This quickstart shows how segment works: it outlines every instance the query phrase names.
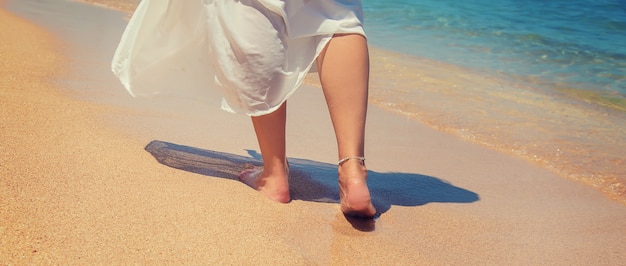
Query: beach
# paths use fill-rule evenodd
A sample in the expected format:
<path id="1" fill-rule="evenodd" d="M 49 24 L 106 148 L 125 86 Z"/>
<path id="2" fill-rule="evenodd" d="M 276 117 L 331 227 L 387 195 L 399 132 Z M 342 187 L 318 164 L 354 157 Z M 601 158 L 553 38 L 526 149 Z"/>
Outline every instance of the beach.
<path id="1" fill-rule="evenodd" d="M 363 2 L 372 62 L 370 90 L 370 103 L 465 140 L 533 162 L 566 178 L 582 182 L 602 192 L 609 197 L 626 204 L 626 114 L 626 89 L 623 85 L 624 50 L 612 44 L 623 42 L 620 31 L 620 16 L 614 12 L 614 3 L 604 2 L 591 5 L 568 5 L 568 9 L 559 9 L 560 1 L 547 6 L 525 3 L 523 9 L 510 0 L 484 6 L 474 3 L 463 3 L 463 8 L 450 3 L 432 0 L 409 4 L 399 0 L 383 1 L 375 0 Z M 86 2 L 121 10 L 131 14 L 138 0 L 86 0 Z M 528 16 L 527 9 L 539 13 L 550 13 L 554 20 L 541 16 Z M 316 75 L 309 75 L 306 83 L 320 88 Z M 593 13 L 597 19 L 574 19 L 580 13 Z M 521 16 L 531 20 L 521 24 L 515 19 L 507 19 Z M 555 23 L 564 30 L 553 32 Z M 479 24 L 474 27 L 468 27 L 473 21 Z M 401 16 L 397 17 L 388 15 L 399 12 Z M 574 34 L 581 37 L 575 39 L 569 37 Z M 118 37 L 117 36 L 99 37 L 93 39 Z M 608 25 L 600 21 L 612 21 Z M 596 38 L 596 33 L 604 38 Z"/>
<path id="2" fill-rule="evenodd" d="M 585 184 L 562 177 L 536 163 L 493 150 L 372 105 L 368 114 L 366 154 L 373 200 L 381 215 L 374 221 L 351 220 L 340 214 L 337 198 L 335 141 L 321 89 L 305 84 L 289 101 L 288 124 L 288 155 L 293 172 L 291 190 L 294 200 L 288 204 L 273 203 L 235 179 L 236 172 L 259 164 L 259 153 L 250 118 L 227 113 L 201 99 L 156 98 L 133 99 L 109 71 L 110 58 L 120 35 L 127 15 L 117 11 L 72 1 L 6 1 L 0 15 L 0 183 L 0 264 L 140 264 L 173 263 L 181 264 L 400 265 L 501 264 L 620 265 L 626 261 L 626 206 Z M 95 22 L 78 26 L 80 17 L 98 18 Z M 57 20 L 59 12 L 65 12 L 64 22 Z"/>

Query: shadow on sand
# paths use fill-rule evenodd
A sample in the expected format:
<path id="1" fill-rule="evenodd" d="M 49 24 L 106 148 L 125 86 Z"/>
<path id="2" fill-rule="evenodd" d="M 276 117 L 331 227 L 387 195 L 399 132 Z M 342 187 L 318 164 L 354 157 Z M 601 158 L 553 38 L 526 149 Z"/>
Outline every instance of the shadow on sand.
<path id="1" fill-rule="evenodd" d="M 369 170 L 368 175 L 368 180 L 373 202 L 380 215 L 390 209 L 391 205 L 408 206 L 418 206 L 433 202 L 448 203 L 471 203 L 479 200 L 478 194 L 468 190 L 454 186 L 438 178 L 419 174 L 390 172 L 382 173 Z M 238 174 L 245 169 L 262 166 L 261 155 L 255 151 L 247 150 L 252 158 L 226 153 L 202 149 L 155 140 L 146 145 L 145 150 L 149 152 L 162 164 L 174 168 L 203 175 L 238 180 Z M 337 165 L 303 159 L 289 158 L 290 170 L 290 185 L 291 197 L 295 200 L 301 200 L 317 202 L 339 203 L 339 194 L 337 184 Z M 366 223 L 358 225 L 363 221 L 347 219 L 358 229 L 371 226 Z"/>

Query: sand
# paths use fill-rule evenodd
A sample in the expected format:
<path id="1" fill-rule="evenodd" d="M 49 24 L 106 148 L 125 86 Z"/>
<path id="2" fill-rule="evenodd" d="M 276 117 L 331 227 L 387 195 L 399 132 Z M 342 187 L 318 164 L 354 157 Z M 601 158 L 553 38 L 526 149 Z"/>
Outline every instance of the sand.
<path id="1" fill-rule="evenodd" d="M 304 86 L 289 102 L 288 151 L 294 174 L 292 186 L 293 202 L 286 204 L 273 203 L 232 178 L 234 172 L 258 162 L 258 150 L 248 118 L 229 114 L 195 101 L 161 99 L 153 102 L 125 97 L 120 85 L 106 84 L 112 92 L 78 92 L 63 83 L 83 61 L 72 58 L 67 48 L 73 45 L 33 24 L 0 10 L 0 260 L 0 264 L 149 264 L 160 263 L 211 264 L 323 264 L 342 265 L 505 264 L 618 265 L 626 262 L 626 206 L 610 200 L 594 189 L 560 177 L 536 165 L 461 140 L 426 127 L 412 120 L 371 107 L 369 112 L 367 157 L 372 192 L 381 217 L 372 222 L 349 221 L 340 213 L 336 199 L 334 138 L 321 90 Z"/>

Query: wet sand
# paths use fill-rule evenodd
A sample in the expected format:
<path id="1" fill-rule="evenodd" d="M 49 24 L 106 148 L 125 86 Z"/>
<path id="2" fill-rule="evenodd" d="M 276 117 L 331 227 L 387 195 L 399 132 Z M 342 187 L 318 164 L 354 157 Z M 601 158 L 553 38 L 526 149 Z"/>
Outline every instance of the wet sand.
<path id="1" fill-rule="evenodd" d="M 372 223 L 347 220 L 338 210 L 335 176 L 335 143 L 320 89 L 305 86 L 289 101 L 288 150 L 294 173 L 291 191 L 295 200 L 287 205 L 272 203 L 232 178 L 234 172 L 258 163 L 258 151 L 249 118 L 222 112 L 199 101 L 164 99 L 133 99 L 125 95 L 121 86 L 87 71 L 75 76 L 77 68 L 107 69 L 109 62 L 99 61 L 101 57 L 73 59 L 73 44 L 5 11 L 0 11 L 0 40 L 0 63 L 0 182 L 0 264 L 120 264 L 143 263 L 232 264 L 236 263 L 275 264 L 570 264 L 618 265 L 626 261 L 626 207 L 579 183 L 567 180 L 528 162 L 472 144 L 424 126 L 412 120 L 372 107 L 369 112 L 367 153 L 371 188 L 381 217 Z M 65 79 L 83 81 L 69 83 Z"/>

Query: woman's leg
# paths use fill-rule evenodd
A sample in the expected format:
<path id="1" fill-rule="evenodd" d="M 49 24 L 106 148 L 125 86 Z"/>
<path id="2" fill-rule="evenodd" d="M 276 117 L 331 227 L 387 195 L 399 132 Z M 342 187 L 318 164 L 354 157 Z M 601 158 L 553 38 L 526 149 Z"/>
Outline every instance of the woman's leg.
<path id="1" fill-rule="evenodd" d="M 286 158 L 285 130 L 286 122 L 286 102 L 279 109 L 267 115 L 252 117 L 253 124 L 263 159 L 264 167 L 262 171 L 248 170 L 241 173 L 239 179 L 246 184 L 262 193 L 269 198 L 275 201 L 285 203 L 289 202 L 290 198 L 288 180 L 288 168 Z"/>
<path id="2" fill-rule="evenodd" d="M 357 34 L 348 34 L 346 35 L 335 35 L 329 42 L 318 58 L 317 63 L 320 79 L 334 128 L 338 146 L 338 159 L 356 156 L 364 157 L 364 140 L 368 95 L 369 69 L 369 59 L 367 42 L 364 36 Z M 350 159 L 338 165 L 338 174 L 342 211 L 347 214 L 352 215 L 370 217 L 374 216 L 376 212 L 372 204 L 368 187 L 366 182 L 367 176 L 367 170 L 363 160 L 357 159 Z"/>

